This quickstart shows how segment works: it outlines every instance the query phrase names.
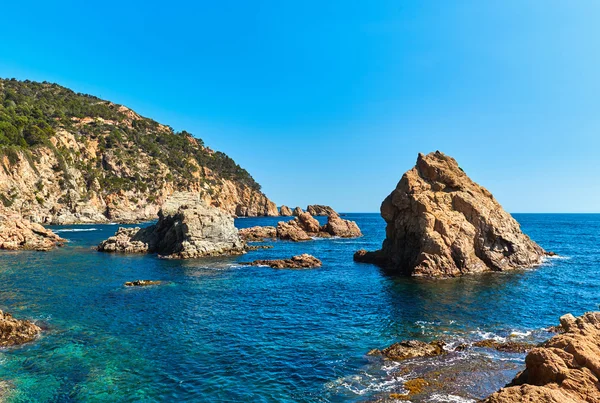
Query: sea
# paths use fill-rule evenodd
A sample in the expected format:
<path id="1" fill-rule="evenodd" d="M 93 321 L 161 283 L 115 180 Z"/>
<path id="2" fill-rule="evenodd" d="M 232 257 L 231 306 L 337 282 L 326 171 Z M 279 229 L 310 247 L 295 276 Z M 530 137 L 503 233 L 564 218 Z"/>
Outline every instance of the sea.
<path id="1" fill-rule="evenodd" d="M 536 268 L 442 280 L 427 280 L 392 276 L 373 265 L 353 263 L 352 255 L 357 249 L 378 250 L 385 235 L 385 224 L 379 214 L 346 214 L 343 218 L 356 221 L 365 235 L 357 239 L 316 239 L 308 242 L 268 241 L 274 248 L 252 251 L 242 256 L 189 260 L 164 260 L 152 255 L 127 255 L 99 253 L 93 247 L 116 232 L 119 225 L 74 225 L 50 227 L 70 242 L 50 252 L 0 252 L 0 308 L 20 318 L 33 320 L 45 329 L 40 339 L 16 348 L 0 349 L 0 400 L 15 402 L 391 402 L 397 394 L 406 394 L 405 382 L 419 378 L 426 379 L 428 386 L 408 400 L 415 402 L 474 402 L 503 386 L 524 368 L 524 354 L 473 347 L 436 357 L 394 362 L 367 353 L 406 339 L 445 341 L 448 349 L 486 339 L 538 343 L 553 336 L 547 331 L 565 312 L 577 315 L 600 308 L 600 214 L 514 214 L 524 232 L 546 249 L 559 255 Z M 295 270 L 248 266 L 243 263 L 257 259 L 284 258 L 309 252 L 323 261 L 322 268 Z M 237 228 L 275 224 L 283 218 L 236 218 Z M 164 285 L 128 288 L 123 283 L 138 279 L 163 280 Z"/>

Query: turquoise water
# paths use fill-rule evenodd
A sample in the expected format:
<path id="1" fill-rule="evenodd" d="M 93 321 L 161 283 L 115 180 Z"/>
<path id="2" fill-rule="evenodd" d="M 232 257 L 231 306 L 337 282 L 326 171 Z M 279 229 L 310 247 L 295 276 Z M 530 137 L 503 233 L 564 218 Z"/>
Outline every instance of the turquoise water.
<path id="1" fill-rule="evenodd" d="M 69 242 L 66 247 L 49 252 L 7 252 L 0 254 L 0 307 L 16 316 L 36 320 L 47 329 L 38 341 L 18 348 L 0 350 L 0 391 L 8 401 L 22 402 L 141 401 L 364 402 L 402 391 L 404 380 L 429 374 L 452 379 L 422 401 L 469 401 L 487 394 L 510 380 L 523 364 L 522 354 L 501 354 L 483 349 L 451 354 L 443 358 L 396 364 L 365 355 L 369 351 L 409 337 L 427 340 L 442 338 L 451 344 L 491 337 L 537 341 L 550 336 L 542 329 L 557 322 L 559 316 L 567 312 L 578 314 L 598 308 L 600 279 L 597 272 L 600 267 L 600 215 L 515 215 L 525 232 L 544 247 L 561 255 L 535 270 L 488 274 L 438 281 L 388 277 L 375 266 L 354 263 L 351 256 L 358 248 L 377 249 L 384 236 L 384 223 L 377 214 L 349 214 L 346 218 L 356 220 L 366 236 L 360 239 L 329 239 L 302 243 L 272 242 L 273 249 L 254 251 L 240 257 L 187 261 L 160 260 L 153 256 L 128 256 L 97 253 L 92 247 L 115 232 L 118 225 L 98 225 L 55 227 Z M 322 259 L 324 267 L 312 270 L 283 270 L 243 266 L 240 262 L 262 258 L 286 257 L 305 252 Z M 123 282 L 137 279 L 165 280 L 168 285 L 145 288 L 124 288 Z M 236 219 L 237 227 L 275 224 L 276 218 Z"/>

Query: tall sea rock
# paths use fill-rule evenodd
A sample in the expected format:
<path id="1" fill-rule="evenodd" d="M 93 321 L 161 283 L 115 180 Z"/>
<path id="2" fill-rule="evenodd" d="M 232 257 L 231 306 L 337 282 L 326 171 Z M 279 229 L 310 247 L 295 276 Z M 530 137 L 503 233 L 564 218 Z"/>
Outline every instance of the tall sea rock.
<path id="1" fill-rule="evenodd" d="M 381 204 L 381 214 L 387 224 L 386 237 L 381 250 L 374 252 L 358 251 L 355 255 L 355 261 L 375 263 L 393 272 L 405 275 L 429 277 L 451 277 L 469 273 L 506 270 L 533 266 L 542 263 L 545 251 L 522 232 L 516 220 L 502 208 L 489 191 L 472 181 L 454 159 L 438 151 L 427 155 L 419 154 L 415 167 L 404 174 L 396 188 Z"/>
<path id="2" fill-rule="evenodd" d="M 143 117 L 126 107 L 91 96 L 77 93 L 55 84 L 0 79 L 0 201 L 6 208 L 14 211 L 33 222 L 42 223 L 65 224 L 78 222 L 135 221 L 154 218 L 163 202 L 176 191 L 197 192 L 203 201 L 233 215 L 244 216 L 278 216 L 277 206 L 260 191 L 260 186 L 249 173 L 223 153 L 211 150 L 199 139 L 184 131 L 175 133 L 172 128 Z"/>

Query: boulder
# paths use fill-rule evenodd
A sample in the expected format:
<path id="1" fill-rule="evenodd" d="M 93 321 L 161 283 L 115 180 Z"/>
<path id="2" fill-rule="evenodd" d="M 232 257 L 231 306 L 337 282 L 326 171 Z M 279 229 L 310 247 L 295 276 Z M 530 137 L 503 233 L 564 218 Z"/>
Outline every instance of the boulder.
<path id="1" fill-rule="evenodd" d="M 350 238 L 361 237 L 362 233 L 356 222 L 342 219 L 336 214 L 332 214 L 328 216 L 328 222 L 320 230 L 330 235 L 345 238 Z"/>
<path id="2" fill-rule="evenodd" d="M 116 234 L 100 244 L 97 250 L 105 252 L 141 253 L 158 253 L 161 257 L 182 259 L 245 253 L 245 245 L 235 228 L 233 219 L 230 215 L 215 207 L 209 206 L 198 199 L 188 204 L 166 202 L 159 212 L 159 218 L 157 224 L 144 228 L 119 228 Z"/>
<path id="3" fill-rule="evenodd" d="M 298 216 L 304 212 L 301 207 L 296 207 L 293 211 L 292 215 L 297 217 Z"/>
<path id="4" fill-rule="evenodd" d="M 282 216 L 292 216 L 293 214 L 292 210 L 288 207 L 284 205 L 283 204 L 280 208 L 279 215 Z"/>
<path id="5" fill-rule="evenodd" d="M 299 269 L 302 268 L 314 268 L 322 266 L 322 262 L 318 259 L 311 255 L 307 254 L 302 254 L 288 259 L 266 260 L 256 260 L 252 262 L 246 263 L 246 264 L 254 266 L 267 266 L 278 269 L 289 268 Z"/>
<path id="6" fill-rule="evenodd" d="M 502 352 L 519 353 L 524 353 L 529 351 L 536 346 L 530 343 L 515 341 L 510 341 L 502 342 L 492 339 L 485 339 L 473 343 L 473 346 L 478 347 L 494 349 Z"/>
<path id="7" fill-rule="evenodd" d="M 0 208 L 0 249 L 13 250 L 29 250 L 48 251 L 58 246 L 62 246 L 66 240 L 60 237 L 50 230 L 37 223 L 33 223 L 28 220 L 23 218 L 15 212 Z"/>
<path id="8" fill-rule="evenodd" d="M 381 355 L 388 359 L 398 361 L 413 358 L 438 356 L 446 353 L 444 346 L 445 344 L 441 341 L 435 341 L 428 343 L 416 340 L 408 340 L 406 341 L 398 342 L 382 350 L 375 349 L 370 351 L 367 355 Z"/>
<path id="9" fill-rule="evenodd" d="M 246 241 L 253 242 L 260 242 L 266 239 L 276 239 L 276 228 L 272 226 L 255 226 L 253 227 L 240 229 L 239 234 L 242 239 Z"/>
<path id="10" fill-rule="evenodd" d="M 381 214 L 387 224 L 386 237 L 381 250 L 375 253 L 360 252 L 355 255 L 356 261 L 375 263 L 395 273 L 414 276 L 433 277 L 452 277 L 470 273 L 489 271 L 501 271 L 535 266 L 543 262 L 545 251 L 522 232 L 516 220 L 502 208 L 489 191 L 472 181 L 463 171 L 454 159 L 438 151 L 427 155 L 419 154 L 415 167 L 404 174 L 396 188 L 382 203 Z"/>
<path id="11" fill-rule="evenodd" d="M 329 216 L 333 214 L 337 215 L 337 213 L 331 207 L 324 205 L 308 205 L 307 210 L 307 212 L 313 216 Z"/>
<path id="12" fill-rule="evenodd" d="M 561 323 L 564 333 L 556 335 L 540 346 L 532 349 L 528 354 L 525 361 L 526 366 L 525 370 L 518 374 L 512 382 L 502 389 L 482 401 L 486 403 L 541 402 L 565 403 L 576 402 L 600 402 L 600 390 L 599 386 L 600 370 L 600 312 L 589 312 L 578 318 L 568 315 L 561 318 Z"/>
<path id="13" fill-rule="evenodd" d="M 0 347 L 6 347 L 18 345 L 32 341 L 38 336 L 41 331 L 41 328 L 32 322 L 25 320 L 20 320 L 13 318 L 11 314 L 0 311 Z"/>
<path id="14" fill-rule="evenodd" d="M 296 242 L 310 240 L 319 232 L 320 226 L 319 222 L 308 213 L 304 212 L 292 220 L 287 222 L 279 222 L 276 229 L 276 234 L 279 239 L 295 241 Z"/>

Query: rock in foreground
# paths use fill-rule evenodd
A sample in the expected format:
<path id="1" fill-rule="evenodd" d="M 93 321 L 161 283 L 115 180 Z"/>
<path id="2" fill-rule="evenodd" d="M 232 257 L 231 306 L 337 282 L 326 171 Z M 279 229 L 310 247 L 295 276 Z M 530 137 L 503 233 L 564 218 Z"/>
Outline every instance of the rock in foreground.
<path id="1" fill-rule="evenodd" d="M 303 255 L 294 256 L 289 259 L 265 260 L 257 260 L 246 264 L 256 266 L 267 266 L 278 269 L 289 268 L 299 269 L 302 268 L 314 268 L 322 266 L 322 262 L 318 259 L 311 255 L 307 254 L 301 254 Z"/>
<path id="2" fill-rule="evenodd" d="M 518 375 L 509 385 L 485 399 L 483 403 L 503 403 L 526 402 L 559 403 L 600 402 L 600 312 L 592 312 L 576 318 L 569 314 L 561 317 L 561 325 L 566 332 L 555 336 L 541 346 L 531 350 L 526 358 L 526 369 Z"/>
<path id="3" fill-rule="evenodd" d="M 360 252 L 355 255 L 355 261 L 377 264 L 393 272 L 405 275 L 431 277 L 450 277 L 486 271 L 501 271 L 518 268 L 530 267 L 541 263 L 546 252 L 522 232 L 516 220 L 502 208 L 489 191 L 472 181 L 462 170 L 454 159 L 438 151 L 427 155 L 419 154 L 415 167 L 404 174 L 396 188 L 382 203 L 381 214 L 387 224 L 386 237 L 381 250 L 376 252 Z"/>
<path id="4" fill-rule="evenodd" d="M 0 311 L 0 347 L 6 347 L 18 345 L 32 341 L 38 336 L 41 331 L 40 327 L 29 321 L 25 320 L 20 320 L 13 318 L 11 314 Z"/>
<path id="5" fill-rule="evenodd" d="M 181 259 L 244 253 L 244 243 L 235 228 L 233 218 L 216 207 L 209 206 L 198 200 L 190 200 L 186 204 L 178 205 L 166 203 L 159 213 L 159 219 L 157 223 L 146 228 L 120 228 L 115 235 L 104 241 L 98 246 L 98 250 L 106 252 L 141 253 L 158 253 L 161 257 Z"/>
<path id="6" fill-rule="evenodd" d="M 62 246 L 65 240 L 60 237 L 53 232 L 36 223 L 33 223 L 28 220 L 23 218 L 18 214 L 4 209 L 0 209 L 0 249 L 13 250 L 32 250 L 47 251 L 57 246 Z"/>

